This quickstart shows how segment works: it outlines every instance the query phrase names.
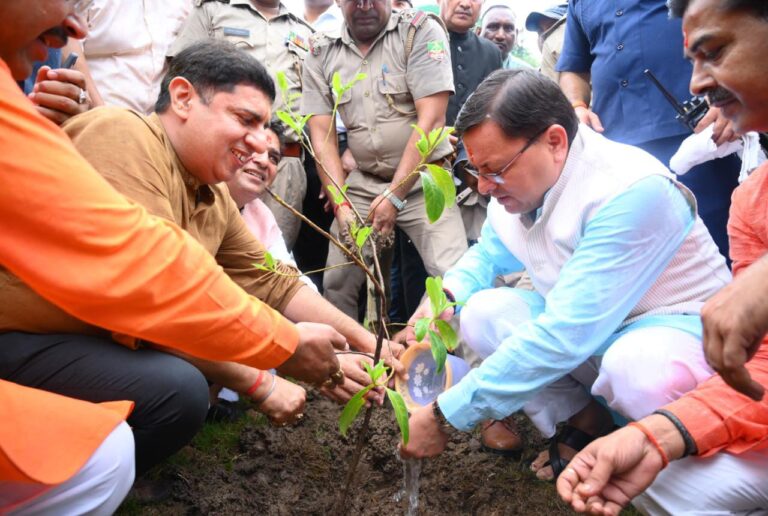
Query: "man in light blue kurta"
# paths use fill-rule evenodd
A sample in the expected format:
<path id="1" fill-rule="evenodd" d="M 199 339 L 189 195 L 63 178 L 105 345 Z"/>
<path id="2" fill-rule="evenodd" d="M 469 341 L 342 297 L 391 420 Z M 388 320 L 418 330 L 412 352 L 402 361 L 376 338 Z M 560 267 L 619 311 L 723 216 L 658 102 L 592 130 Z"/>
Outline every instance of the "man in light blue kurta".
<path id="1" fill-rule="evenodd" d="M 704 301 L 729 282 L 730 274 L 710 235 L 696 214 L 695 199 L 660 162 L 642 150 L 610 141 L 577 122 L 572 108 L 555 83 L 535 72 L 505 69 L 490 76 L 462 108 L 457 124 L 478 174 L 480 191 L 493 197 L 481 238 L 445 276 L 444 286 L 457 301 L 466 302 L 461 312 L 461 333 L 469 345 L 486 360 L 438 398 L 435 407 L 426 407 L 411 414 L 411 441 L 403 450 L 405 455 L 426 456 L 440 453 L 452 428 L 467 431 L 483 420 L 502 418 L 522 408 L 545 435 L 552 436 L 557 423 L 570 419 L 593 401 L 592 394 L 603 395 L 610 407 L 631 419 L 642 417 L 713 374 L 701 354 L 699 311 Z M 536 291 L 492 287 L 496 276 L 525 268 L 530 275 Z M 424 303 L 411 320 L 430 314 L 429 305 Z"/>

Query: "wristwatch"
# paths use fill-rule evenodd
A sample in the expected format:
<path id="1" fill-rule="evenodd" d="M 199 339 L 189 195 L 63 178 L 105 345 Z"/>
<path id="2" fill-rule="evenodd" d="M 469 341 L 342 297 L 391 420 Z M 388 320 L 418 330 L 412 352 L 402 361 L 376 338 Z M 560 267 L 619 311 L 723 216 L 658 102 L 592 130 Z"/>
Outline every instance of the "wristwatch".
<path id="1" fill-rule="evenodd" d="M 444 433 L 449 437 L 451 437 L 460 431 L 452 426 L 447 420 L 441 410 L 436 399 L 432 404 L 432 409 L 433 415 L 438 424 L 439 428 Z"/>
<path id="2" fill-rule="evenodd" d="M 382 194 L 382 196 L 388 199 L 396 209 L 398 212 L 403 210 L 406 204 L 407 204 L 407 200 L 403 200 L 399 198 L 392 192 L 387 187 Z"/>

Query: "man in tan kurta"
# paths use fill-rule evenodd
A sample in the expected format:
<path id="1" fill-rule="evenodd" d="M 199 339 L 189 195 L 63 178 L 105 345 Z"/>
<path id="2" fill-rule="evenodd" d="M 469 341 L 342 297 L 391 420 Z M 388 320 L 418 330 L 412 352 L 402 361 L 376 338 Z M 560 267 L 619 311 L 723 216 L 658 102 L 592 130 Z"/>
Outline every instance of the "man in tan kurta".
<path id="1" fill-rule="evenodd" d="M 439 221 L 429 225 L 425 210 L 423 191 L 414 177 L 400 185 L 420 160 L 415 144 L 419 136 L 410 125 L 417 124 L 426 132 L 444 125 L 448 98 L 454 89 L 446 32 L 439 23 L 424 13 L 411 11 L 392 13 L 390 0 L 343 0 L 341 4 L 345 22 L 338 37 L 319 34 L 313 35 L 310 54 L 304 65 L 301 113 L 315 115 L 309 120 L 310 136 L 319 160 L 338 184 L 349 184 L 347 193 L 355 207 L 364 218 L 374 206 L 376 211 L 371 215 L 373 227 L 384 236 L 391 233 L 395 224 L 405 231 L 416 247 L 430 275 L 440 275 L 456 262 L 466 249 L 466 238 L 459 210 L 454 206 L 446 209 Z M 331 86 L 333 75 L 337 71 L 345 84 L 361 72 L 368 76 L 343 94 L 338 103 L 338 111 L 347 129 L 349 147 L 359 167 L 346 177 L 339 161 L 336 140 L 325 136 L 334 123 L 331 115 L 334 102 Z M 348 267 L 326 270 L 324 278 L 325 297 L 349 315 L 357 314 L 357 295 L 364 278 L 359 270 Z M 351 209 L 340 205 L 332 230 L 335 234 L 351 220 Z M 441 163 L 453 152 L 450 144 L 445 140 L 433 153 L 430 159 Z M 344 263 L 345 259 L 337 249 L 330 249 L 328 266 Z M 409 30 L 414 40 L 409 51 L 405 51 Z M 324 174 L 320 176 L 326 185 L 331 182 Z"/>
<path id="2" fill-rule="evenodd" d="M 278 0 L 232 0 L 227 2 L 214 0 L 195 0 L 193 9 L 178 38 L 169 51 L 171 57 L 194 42 L 209 38 L 228 40 L 263 63 L 275 80 L 278 71 L 285 73 L 288 84 L 288 96 L 301 93 L 301 67 L 308 50 L 308 41 L 313 29 L 305 22 L 293 14 Z M 307 181 L 302 162 L 302 152 L 297 135 L 290 131 L 286 136 L 286 143 L 276 179 L 271 189 L 300 212 L 307 188 Z M 274 213 L 285 238 L 288 249 L 292 249 L 297 238 L 301 222 L 296 216 L 273 200 L 271 196 L 265 195 L 263 200 Z M 285 101 L 279 91 L 273 109 L 286 109 Z"/>
<path id="3" fill-rule="evenodd" d="M 265 250 L 247 228 L 223 181 L 249 158 L 251 150 L 242 135 L 244 126 L 255 132 L 269 119 L 269 98 L 256 90 L 237 84 L 232 92 L 225 91 L 198 93 L 195 87 L 175 70 L 173 63 L 160 93 L 167 98 L 165 105 L 158 103 L 158 113 L 147 117 L 123 108 L 106 107 L 73 119 L 63 127 L 81 154 L 122 194 L 145 207 L 151 213 L 174 222 L 202 244 L 231 278 L 248 293 L 262 300 L 293 321 L 322 322 L 334 327 L 357 350 L 371 352 L 375 349 L 375 337 L 302 283 L 293 268 L 277 263 L 277 273 L 258 270 L 253 264 L 264 263 Z M 20 331 L 45 334 L 64 333 L 89 334 L 104 332 L 69 315 L 41 298 L 13 276 L 6 274 L 0 277 L 3 295 L 0 301 L 0 331 Z M 347 382 L 335 389 L 324 388 L 333 399 L 344 399 L 370 381 L 353 355 L 340 355 Z M 230 370 L 238 378 L 253 369 L 233 363 Z M 205 372 L 204 361 L 194 361 Z M 221 159 L 231 170 L 222 168 Z M 241 53 L 226 45 L 232 52 Z"/>

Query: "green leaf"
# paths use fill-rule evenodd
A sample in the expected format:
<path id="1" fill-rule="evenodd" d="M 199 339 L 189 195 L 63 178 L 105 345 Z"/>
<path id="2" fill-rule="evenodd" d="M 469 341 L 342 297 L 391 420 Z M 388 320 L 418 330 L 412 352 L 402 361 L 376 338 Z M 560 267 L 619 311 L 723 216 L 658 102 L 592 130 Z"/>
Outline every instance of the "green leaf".
<path id="1" fill-rule="evenodd" d="M 342 184 L 341 191 L 344 193 L 346 193 L 349 187 L 349 184 L 344 184 L 343 186 Z"/>
<path id="2" fill-rule="evenodd" d="M 365 404 L 364 396 L 371 390 L 372 386 L 368 386 L 357 392 L 349 401 L 345 406 L 339 418 L 339 425 L 340 433 L 346 438 L 348 430 Z"/>
<path id="3" fill-rule="evenodd" d="M 422 183 L 422 188 L 424 193 L 425 205 L 428 218 L 431 224 L 439 219 L 444 209 L 445 203 L 445 199 L 437 184 L 430 174 L 426 172 L 420 172 Z"/>
<path id="4" fill-rule="evenodd" d="M 264 260 L 266 266 L 270 269 L 274 269 L 275 267 L 275 262 L 274 258 L 270 252 L 269 251 L 265 251 Z"/>
<path id="5" fill-rule="evenodd" d="M 438 276 L 436 277 L 428 277 L 425 283 L 426 291 L 430 300 L 432 310 L 434 318 L 438 318 L 442 311 L 441 309 L 444 304 L 444 300 L 447 301 L 445 293 L 442 286 L 442 278 Z"/>
<path id="6" fill-rule="evenodd" d="M 394 411 L 396 419 L 400 428 L 403 440 L 403 444 L 408 444 L 409 438 L 409 421 L 408 412 L 404 401 L 401 395 L 392 389 L 386 388 L 386 392 Z"/>
<path id="7" fill-rule="evenodd" d="M 429 143 L 426 135 L 423 129 L 421 129 L 417 124 L 411 124 L 411 126 L 420 136 L 419 140 L 416 143 L 416 147 L 422 159 L 422 160 L 426 159 L 430 152 L 429 147 Z"/>
<path id="8" fill-rule="evenodd" d="M 289 94 L 287 98 L 288 102 L 293 102 L 301 98 L 301 93 L 294 92 L 294 93 Z"/>
<path id="9" fill-rule="evenodd" d="M 332 197 L 334 204 L 339 205 L 344 202 L 344 197 L 334 185 L 330 184 L 326 187 Z M 344 189 L 342 186 L 342 192 Z"/>
<path id="10" fill-rule="evenodd" d="M 367 75 L 368 74 L 360 72 L 362 73 L 358 73 L 349 84 L 350 86 L 357 82 L 365 79 L 366 77 L 367 79 Z"/>
<path id="11" fill-rule="evenodd" d="M 451 206 L 455 203 L 456 193 L 456 187 L 453 179 L 453 175 L 447 170 L 440 166 L 435 164 L 426 164 L 428 169 L 444 197 L 445 206 Z"/>
<path id="12" fill-rule="evenodd" d="M 298 125 L 294 117 L 289 113 L 285 111 L 281 110 L 277 110 L 276 114 L 277 114 L 278 118 L 282 121 L 287 125 L 297 134 L 301 133 L 301 129 Z"/>
<path id="13" fill-rule="evenodd" d="M 430 317 L 425 317 L 418 320 L 417 321 L 414 328 L 415 332 L 415 336 L 418 342 L 423 341 L 429 328 L 431 321 Z"/>
<path id="14" fill-rule="evenodd" d="M 341 97 L 344 91 L 341 80 L 340 72 L 334 72 L 332 79 L 332 88 L 337 97 Z"/>
<path id="15" fill-rule="evenodd" d="M 373 228 L 369 226 L 367 226 L 359 229 L 355 237 L 356 244 L 358 248 L 362 248 L 365 243 L 372 232 Z"/>
<path id="16" fill-rule="evenodd" d="M 384 375 L 386 374 L 386 366 L 384 360 L 381 358 L 376 366 L 373 370 L 372 374 L 370 374 L 372 380 L 375 385 L 376 381 Z"/>
<path id="17" fill-rule="evenodd" d="M 313 115 L 314 114 L 307 114 L 300 118 L 297 124 L 302 131 L 303 131 L 304 128 L 307 122 Z"/>
<path id="18" fill-rule="evenodd" d="M 458 338 L 456 333 L 449 323 L 443 320 L 436 320 L 435 323 L 436 328 L 442 339 L 444 344 L 448 351 L 452 351 L 455 350 L 458 344 Z"/>
<path id="19" fill-rule="evenodd" d="M 258 270 L 270 272 L 272 272 L 271 269 L 268 268 L 262 264 L 258 263 L 253 263 L 253 267 Z"/>
<path id="20" fill-rule="evenodd" d="M 439 334 L 432 330 L 429 331 L 431 351 L 436 364 L 436 368 L 437 373 L 441 373 L 443 371 L 447 355 L 447 350 L 445 344 Z"/>
<path id="21" fill-rule="evenodd" d="M 285 73 L 281 71 L 276 74 L 276 76 L 278 87 L 281 92 L 286 92 L 288 89 L 288 84 L 287 80 L 286 75 Z"/>

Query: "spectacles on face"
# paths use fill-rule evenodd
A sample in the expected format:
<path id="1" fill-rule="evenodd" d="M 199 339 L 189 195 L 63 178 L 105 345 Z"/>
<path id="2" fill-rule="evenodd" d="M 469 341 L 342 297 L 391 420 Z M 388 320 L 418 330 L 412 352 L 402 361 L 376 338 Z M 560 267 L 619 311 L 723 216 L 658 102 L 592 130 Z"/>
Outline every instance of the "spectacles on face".
<path id="1" fill-rule="evenodd" d="M 84 15 L 93 2 L 93 0 L 73 0 L 73 9 L 76 15 Z"/>
<path id="2" fill-rule="evenodd" d="M 530 138 L 521 150 L 515 154 L 512 158 L 506 165 L 496 172 L 486 173 L 480 173 L 470 165 L 465 166 L 465 171 L 474 177 L 479 180 L 482 178 L 490 181 L 496 184 L 503 184 L 503 175 L 520 157 L 527 149 L 531 147 L 544 131 L 542 131 L 531 138 Z"/>

